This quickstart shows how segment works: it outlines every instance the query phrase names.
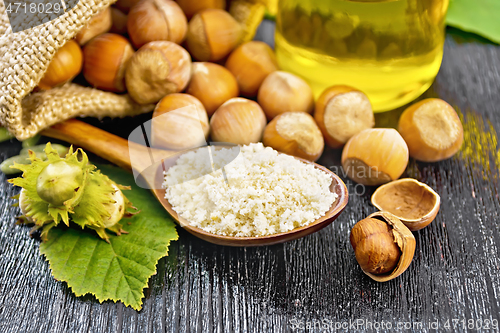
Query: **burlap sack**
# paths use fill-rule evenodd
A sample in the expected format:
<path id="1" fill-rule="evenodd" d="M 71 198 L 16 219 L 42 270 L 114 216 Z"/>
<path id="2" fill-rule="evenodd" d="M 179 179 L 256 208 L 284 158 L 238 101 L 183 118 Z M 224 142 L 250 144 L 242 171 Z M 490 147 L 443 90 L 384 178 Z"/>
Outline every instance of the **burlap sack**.
<path id="1" fill-rule="evenodd" d="M 74 84 L 70 84 L 44 92 L 31 93 L 41 79 L 56 51 L 68 40 L 74 37 L 79 30 L 98 12 L 116 0 L 80 0 L 75 7 L 54 20 L 27 30 L 13 33 L 3 2 L 0 1 L 0 123 L 21 141 L 34 135 L 46 127 L 61 121 L 78 116 L 91 116 L 100 118 L 108 116 L 113 117 L 121 117 L 134 115 L 153 110 L 153 105 L 140 106 L 136 104 L 126 95 L 119 95 L 81 86 Z M 13 22 L 14 28 L 16 24 L 23 24 L 19 22 Z"/>

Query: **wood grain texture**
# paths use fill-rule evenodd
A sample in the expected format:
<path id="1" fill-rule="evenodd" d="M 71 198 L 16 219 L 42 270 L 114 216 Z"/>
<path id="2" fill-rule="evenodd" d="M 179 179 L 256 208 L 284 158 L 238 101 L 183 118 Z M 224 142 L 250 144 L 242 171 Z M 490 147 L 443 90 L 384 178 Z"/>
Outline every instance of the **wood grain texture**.
<path id="1" fill-rule="evenodd" d="M 418 163 L 412 160 L 403 176 L 413 177 L 433 187 L 441 196 L 442 207 L 435 221 L 426 228 L 415 233 L 416 249 L 414 260 L 407 271 L 397 279 L 384 283 L 374 282 L 361 271 L 356 262 L 349 241 L 350 228 L 358 221 L 376 210 L 370 203 L 371 187 L 364 192 L 340 173 L 340 151 L 326 150 L 319 163 L 339 172 L 352 194 L 347 208 L 334 223 L 314 234 L 288 243 L 260 248 L 232 248 L 213 245 L 197 239 L 183 230 L 179 230 L 179 240 L 171 245 L 169 256 L 159 262 L 157 274 L 151 278 L 141 312 L 110 302 L 100 304 L 92 297 L 75 298 L 64 283 L 58 282 L 51 277 L 48 265 L 38 251 L 38 240 L 29 238 L 28 228 L 13 225 L 19 210 L 11 206 L 13 200 L 9 198 L 19 191 L 6 183 L 4 175 L 0 175 L 0 332 L 294 332 L 325 332 L 317 327 L 322 319 L 340 323 L 361 319 L 373 322 L 392 322 L 393 329 L 379 329 L 378 332 L 396 332 L 396 322 L 423 322 L 423 329 L 417 327 L 404 332 L 437 332 L 427 325 L 438 320 L 441 327 L 440 332 L 468 332 L 472 330 L 459 327 L 448 330 L 442 328 L 446 320 L 491 319 L 500 320 L 500 165 L 498 137 L 500 130 L 500 47 L 450 29 L 447 36 L 443 66 L 434 84 L 424 97 L 441 97 L 458 109 L 463 120 L 466 140 L 461 152 L 452 159 L 437 163 Z M 129 120 L 102 123 L 106 130 L 122 133 L 138 124 Z M 402 109 L 376 116 L 378 126 L 395 126 Z M 0 146 L 0 160 L 19 152 L 18 143 L 5 143 Z M 317 320 L 315 329 L 293 330 L 293 323 Z M 259 36 L 270 36 L 269 32 L 261 31 Z M 360 332 L 364 330 L 349 329 L 339 331 Z"/>

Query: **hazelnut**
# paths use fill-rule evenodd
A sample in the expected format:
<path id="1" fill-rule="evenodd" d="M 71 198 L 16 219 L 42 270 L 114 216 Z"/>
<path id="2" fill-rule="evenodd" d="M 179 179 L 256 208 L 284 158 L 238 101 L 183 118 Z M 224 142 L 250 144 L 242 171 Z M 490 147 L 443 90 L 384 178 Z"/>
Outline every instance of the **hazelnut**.
<path id="1" fill-rule="evenodd" d="M 408 148 L 405 142 L 401 136 L 395 129 L 383 128 L 378 128 L 374 129 L 366 129 L 352 137 L 344 147 L 342 154 L 342 166 L 347 175 L 353 180 L 361 184 L 368 185 L 378 185 L 386 183 L 399 178 L 406 168 L 409 159 Z"/>
<path id="2" fill-rule="evenodd" d="M 232 98 L 220 106 L 213 115 L 210 121 L 211 131 L 211 138 L 216 142 L 224 142 L 244 145 L 258 142 L 261 140 L 264 129 L 266 125 L 266 120 L 264 112 L 256 102 L 243 98 Z"/>
<path id="3" fill-rule="evenodd" d="M 371 200 L 372 204 L 380 210 L 387 211 L 394 215 L 412 231 L 420 230 L 432 222 L 435 218 L 439 210 L 440 204 L 440 197 L 431 187 L 414 179 L 407 178 L 394 181 L 381 186 L 373 193 Z"/>
<path id="4" fill-rule="evenodd" d="M 131 58 L 127 67 L 125 76 L 127 89 L 130 95 L 137 103 L 142 104 L 155 103 L 168 94 L 183 91 L 191 78 L 191 59 L 187 51 L 180 46 L 172 42 L 164 41 L 157 41 L 148 43 L 139 49 Z"/>
<path id="5" fill-rule="evenodd" d="M 127 14 L 124 13 L 120 10 L 116 8 L 112 7 L 110 7 L 111 12 L 112 24 L 111 29 L 110 27 L 110 32 L 118 34 L 125 35 L 127 32 L 127 18 L 128 20 Z"/>
<path id="6" fill-rule="evenodd" d="M 368 98 L 363 92 L 348 86 L 333 86 L 326 89 L 320 96 L 317 101 L 314 116 L 323 134 L 328 145 L 334 148 L 338 148 L 344 145 L 351 137 L 365 129 L 372 128 L 375 123 L 372 107 Z"/>
<path id="7" fill-rule="evenodd" d="M 225 9 L 226 5 L 226 0 L 177 0 L 178 4 L 184 12 L 188 19 L 189 19 L 197 13 L 203 10 L 211 8 L 216 9 Z"/>
<path id="8" fill-rule="evenodd" d="M 153 113 L 152 126 L 152 143 L 154 147 L 178 150 L 188 149 L 198 147 L 205 145 L 209 132 L 209 122 L 207 114 L 201 102 L 196 98 L 187 94 L 174 93 L 166 96 L 160 100 Z"/>
<path id="9" fill-rule="evenodd" d="M 225 102 L 231 98 L 237 97 L 239 93 L 237 81 L 236 80 L 229 70 L 217 64 L 204 62 L 196 62 L 192 64 L 192 78 L 187 88 L 186 92 L 198 98 L 204 106 L 209 116 L 210 116 Z"/>
<path id="10" fill-rule="evenodd" d="M 139 2 L 141 0 L 119 0 L 115 2 L 114 6 L 124 13 L 127 14 L 133 6 Z"/>
<path id="11" fill-rule="evenodd" d="M 86 80 L 92 85 L 97 88 L 117 92 L 121 92 L 125 91 L 125 84 L 124 77 L 127 64 L 134 51 L 127 39 L 119 35 L 110 33 L 106 33 L 92 39 L 83 49 L 84 61 L 83 73 Z"/>
<path id="12" fill-rule="evenodd" d="M 65 83 L 73 79 L 77 75 L 79 74 L 82 68 L 83 60 L 83 55 L 79 45 L 73 40 L 69 40 L 56 52 L 49 65 L 43 77 L 37 86 L 41 89 L 47 90 Z"/>
<path id="13" fill-rule="evenodd" d="M 133 45 L 138 48 L 152 41 L 170 41 L 179 44 L 184 40 L 187 30 L 187 20 L 181 9 L 176 2 L 169 0 L 142 0 L 132 7 L 128 15 L 127 30 Z"/>
<path id="14" fill-rule="evenodd" d="M 107 7 L 98 13 L 90 20 L 86 26 L 79 31 L 75 37 L 75 39 L 80 45 L 84 45 L 93 38 L 109 31 L 112 25 L 112 21 L 111 8 Z"/>
<path id="15" fill-rule="evenodd" d="M 279 114 L 286 112 L 303 112 L 312 113 L 314 105 L 313 93 L 309 85 L 304 80 L 293 74 L 282 71 L 275 71 L 267 76 L 262 83 L 259 89 L 257 98 L 259 103 L 262 107 L 269 121 Z"/>
<path id="16" fill-rule="evenodd" d="M 437 162 L 449 158 L 459 151 L 464 139 L 463 128 L 461 121 L 453 107 L 441 99 L 432 98 L 423 100 L 407 108 L 400 117 L 398 129 L 408 145 L 410 156 L 418 160 L 426 162 Z"/>
<path id="17" fill-rule="evenodd" d="M 322 154 L 324 147 L 324 141 L 321 132 L 312 116 L 303 112 L 287 112 L 279 115 L 272 120 L 265 128 L 263 136 L 263 144 L 281 152 L 309 160 L 316 161 Z"/>
<path id="18" fill-rule="evenodd" d="M 236 78 L 241 94 L 250 97 L 254 97 L 257 95 L 259 88 L 266 77 L 271 73 L 278 70 L 278 66 L 274 52 L 266 43 L 259 41 L 250 41 L 239 46 L 229 56 L 225 65 L 227 69 L 229 69 Z"/>
<path id="19" fill-rule="evenodd" d="M 414 236 L 406 226 L 393 215 L 387 212 L 377 212 L 358 222 L 354 226 L 351 231 L 350 238 L 350 242 L 354 250 L 356 258 L 363 272 L 373 279 L 379 282 L 384 282 L 395 278 L 404 272 L 409 266 L 413 258 L 416 244 Z"/>
<path id="20" fill-rule="evenodd" d="M 228 55 L 240 42 L 242 37 L 242 29 L 240 24 L 226 11 L 219 9 L 205 9 L 194 16 L 189 23 L 187 36 L 186 40 L 187 48 L 192 56 L 199 61 L 217 61 L 222 59 Z"/>

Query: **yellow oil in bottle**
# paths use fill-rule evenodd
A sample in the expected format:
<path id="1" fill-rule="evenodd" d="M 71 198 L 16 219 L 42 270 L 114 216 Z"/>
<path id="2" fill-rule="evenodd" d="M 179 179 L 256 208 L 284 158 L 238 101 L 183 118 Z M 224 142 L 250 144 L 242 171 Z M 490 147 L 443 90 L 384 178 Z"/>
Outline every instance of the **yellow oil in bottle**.
<path id="1" fill-rule="evenodd" d="M 366 93 L 372 103 L 375 112 L 390 110 L 405 104 L 420 96 L 432 83 L 439 70 L 443 54 L 444 32 L 444 20 L 449 0 L 280 0 L 275 38 L 277 59 L 281 68 L 301 76 L 311 84 L 316 98 L 329 86 L 339 84 L 352 86 Z"/>

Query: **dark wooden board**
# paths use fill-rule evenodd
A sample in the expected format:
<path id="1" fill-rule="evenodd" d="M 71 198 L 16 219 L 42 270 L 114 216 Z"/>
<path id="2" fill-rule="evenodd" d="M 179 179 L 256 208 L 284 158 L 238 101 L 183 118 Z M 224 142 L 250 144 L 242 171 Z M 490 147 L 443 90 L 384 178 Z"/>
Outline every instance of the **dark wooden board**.
<path id="1" fill-rule="evenodd" d="M 415 327 L 404 332 L 436 332 L 429 324 L 438 321 L 441 332 L 466 332 L 475 330 L 464 328 L 462 320 L 480 320 L 493 319 L 500 320 L 500 146 L 497 139 L 500 128 L 500 47 L 455 30 L 448 30 L 443 65 L 434 85 L 423 97 L 441 97 L 457 108 L 464 122 L 466 141 L 460 153 L 450 160 L 434 164 L 411 162 L 404 176 L 414 177 L 430 185 L 442 196 L 442 208 L 435 221 L 425 229 L 414 233 L 417 243 L 415 257 L 407 272 L 395 280 L 381 284 L 373 281 L 363 274 L 357 265 L 349 240 L 350 229 L 355 223 L 376 210 L 369 203 L 372 188 L 358 195 L 353 194 L 345 211 L 332 225 L 308 237 L 280 245 L 258 248 L 231 248 L 212 245 L 199 240 L 180 229 L 180 240 L 173 243 L 168 257 L 160 261 L 157 274 L 151 278 L 144 302 L 144 309 L 139 312 L 111 302 L 100 304 L 91 296 L 75 298 L 65 283 L 53 280 L 48 264 L 39 253 L 39 240 L 28 237 L 28 228 L 13 225 L 19 210 L 11 205 L 18 190 L 6 183 L 4 174 L 0 175 L 0 332 L 274 332 L 305 331 L 293 329 L 300 323 L 317 325 L 306 332 L 325 332 L 318 325 L 343 325 L 364 320 L 364 325 L 336 330 L 345 332 L 371 331 L 367 325 L 380 326 L 379 332 L 396 332 L 396 322 L 411 322 Z M 327 150 L 320 161 L 325 166 L 339 170 L 340 152 Z M 400 110 L 377 115 L 377 126 L 395 126 Z M 135 126 L 130 120 L 105 122 L 101 126 L 113 132 Z M 0 160 L 17 153 L 21 146 L 17 143 L 2 143 L 0 147 Z M 341 175 L 353 192 L 361 189 Z M 258 36 L 272 36 L 265 28 Z M 447 320 L 452 328 L 444 329 Z M 393 329 L 386 329 L 389 321 Z"/>

